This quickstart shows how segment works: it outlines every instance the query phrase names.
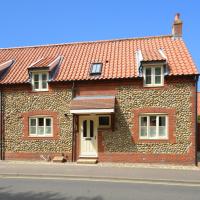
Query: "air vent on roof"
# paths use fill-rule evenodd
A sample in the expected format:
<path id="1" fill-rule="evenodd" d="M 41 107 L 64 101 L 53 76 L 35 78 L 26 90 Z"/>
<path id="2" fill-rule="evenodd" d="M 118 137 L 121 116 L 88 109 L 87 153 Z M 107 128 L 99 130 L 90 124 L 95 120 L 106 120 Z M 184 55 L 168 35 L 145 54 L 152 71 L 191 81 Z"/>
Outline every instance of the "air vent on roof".
<path id="1" fill-rule="evenodd" d="M 91 68 L 90 74 L 93 75 L 100 75 L 102 70 L 102 65 L 104 64 L 100 63 L 92 63 Z"/>

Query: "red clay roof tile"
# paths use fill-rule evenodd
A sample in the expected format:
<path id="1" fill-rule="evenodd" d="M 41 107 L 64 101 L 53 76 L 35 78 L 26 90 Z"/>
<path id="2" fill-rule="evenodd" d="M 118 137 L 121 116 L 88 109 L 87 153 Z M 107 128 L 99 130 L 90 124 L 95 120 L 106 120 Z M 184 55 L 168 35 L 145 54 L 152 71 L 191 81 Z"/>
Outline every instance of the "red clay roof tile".
<path id="1" fill-rule="evenodd" d="M 70 106 L 70 110 L 74 110 L 89 109 L 114 109 L 115 105 L 115 97 L 113 96 L 103 97 L 97 96 L 93 96 L 91 97 L 83 97 L 79 98 L 79 97 L 73 99 Z"/>
<path id="2" fill-rule="evenodd" d="M 59 56 L 64 57 L 59 68 L 58 73 L 54 80 L 55 81 L 89 80 L 100 79 L 106 79 L 127 78 L 138 77 L 138 67 L 136 61 L 135 54 L 138 49 L 140 49 L 145 60 L 148 61 L 161 60 L 165 58 L 159 53 L 159 49 L 162 49 L 167 58 L 170 71 L 170 75 L 191 75 L 198 74 L 197 69 L 182 39 L 175 39 L 171 36 L 158 36 L 156 37 L 137 38 L 129 39 L 123 39 L 102 41 L 73 43 L 41 46 L 12 48 L 0 49 L 0 63 L 14 58 L 15 62 L 7 74 L 0 82 L 1 83 L 22 83 L 28 81 L 28 67 L 33 63 L 42 58 L 55 58 Z M 90 68 L 92 62 L 99 62 L 103 63 L 102 74 L 96 77 L 90 75 Z M 41 60 L 42 65 L 46 64 L 51 61 L 47 60 Z"/>

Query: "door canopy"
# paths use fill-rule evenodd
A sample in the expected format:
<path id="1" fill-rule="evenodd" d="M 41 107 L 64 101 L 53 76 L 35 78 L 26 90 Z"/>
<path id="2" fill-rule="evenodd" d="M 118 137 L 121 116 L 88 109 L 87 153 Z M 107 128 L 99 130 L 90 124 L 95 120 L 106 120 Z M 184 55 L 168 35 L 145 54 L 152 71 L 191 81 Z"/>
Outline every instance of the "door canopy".
<path id="1" fill-rule="evenodd" d="M 102 113 L 114 113 L 115 109 L 115 96 L 79 96 L 81 97 L 76 97 L 72 100 L 70 108 L 70 113 L 75 114 L 83 114 Z"/>

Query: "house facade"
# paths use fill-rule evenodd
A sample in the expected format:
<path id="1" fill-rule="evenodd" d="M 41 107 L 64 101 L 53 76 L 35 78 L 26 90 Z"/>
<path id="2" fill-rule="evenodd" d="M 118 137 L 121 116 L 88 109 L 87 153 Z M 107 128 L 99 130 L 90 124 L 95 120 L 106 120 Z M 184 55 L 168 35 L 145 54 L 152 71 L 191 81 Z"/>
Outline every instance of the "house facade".
<path id="1" fill-rule="evenodd" d="M 196 93 L 198 77 L 198 71 L 182 39 L 182 22 L 177 14 L 173 26 L 172 35 L 127 39 L 63 44 L 42 46 L 0 49 L 1 126 L 1 159 L 38 159 L 60 155 L 65 155 L 69 161 L 76 161 L 80 159 L 96 159 L 100 162 L 132 162 L 192 164 L 196 164 L 197 118 L 197 106 Z"/>

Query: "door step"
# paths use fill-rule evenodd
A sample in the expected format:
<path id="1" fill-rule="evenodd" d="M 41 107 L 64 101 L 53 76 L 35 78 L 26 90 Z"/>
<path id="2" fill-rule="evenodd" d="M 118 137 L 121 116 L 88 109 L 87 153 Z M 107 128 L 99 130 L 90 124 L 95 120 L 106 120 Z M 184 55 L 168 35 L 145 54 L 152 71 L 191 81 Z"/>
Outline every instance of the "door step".
<path id="1" fill-rule="evenodd" d="M 55 156 L 52 161 L 55 162 L 66 162 L 66 158 L 63 156 Z"/>
<path id="2" fill-rule="evenodd" d="M 97 158 L 80 158 L 77 160 L 77 164 L 96 164 L 98 162 Z"/>

